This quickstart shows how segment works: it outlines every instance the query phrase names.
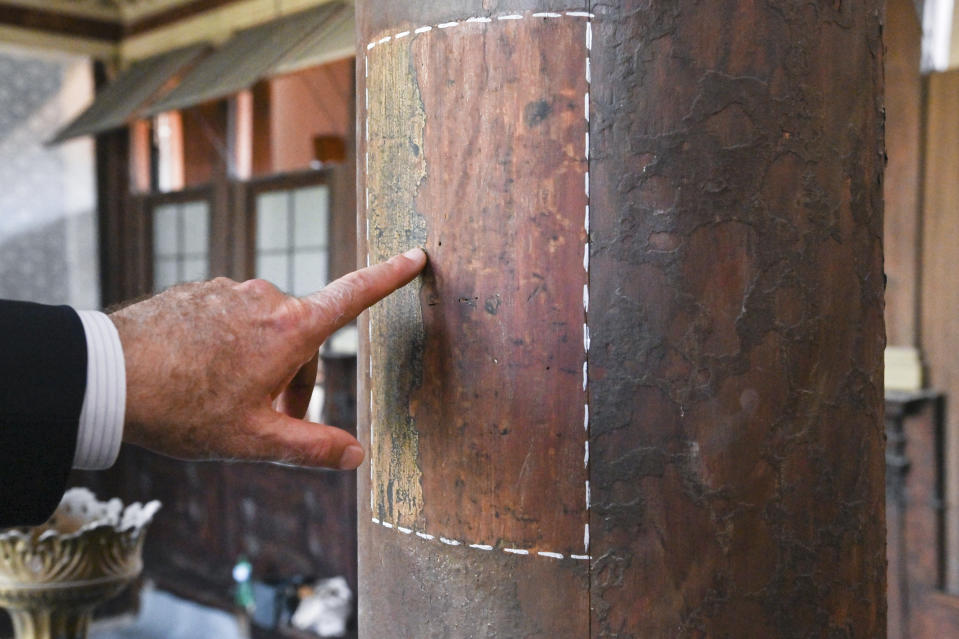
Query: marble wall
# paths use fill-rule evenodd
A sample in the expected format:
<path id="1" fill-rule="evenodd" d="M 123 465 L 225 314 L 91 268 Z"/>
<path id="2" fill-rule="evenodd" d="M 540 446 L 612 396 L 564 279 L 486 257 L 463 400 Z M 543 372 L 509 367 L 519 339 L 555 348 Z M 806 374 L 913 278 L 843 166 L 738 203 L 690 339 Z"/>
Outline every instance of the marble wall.
<path id="1" fill-rule="evenodd" d="M 71 304 L 79 308 L 96 308 L 99 303 L 97 243 L 95 216 L 96 204 L 93 143 L 90 139 L 75 140 L 53 147 L 45 145 L 55 132 L 88 104 L 93 92 L 90 64 L 87 58 L 0 46 L 0 298 Z"/>

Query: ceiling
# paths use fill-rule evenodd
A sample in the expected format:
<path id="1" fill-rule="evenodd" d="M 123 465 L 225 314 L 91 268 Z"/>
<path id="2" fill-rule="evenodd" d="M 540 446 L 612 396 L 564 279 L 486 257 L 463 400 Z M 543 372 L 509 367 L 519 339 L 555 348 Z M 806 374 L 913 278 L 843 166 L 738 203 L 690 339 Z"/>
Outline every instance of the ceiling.
<path id="1" fill-rule="evenodd" d="M 208 4 L 191 0 L 9 0 L 3 4 L 14 5 L 37 10 L 102 20 L 110 20 L 126 24 L 131 24 L 152 15 L 156 15 L 185 5 L 198 4 Z"/>
<path id="2" fill-rule="evenodd" d="M 218 44 L 226 40 L 234 31 L 272 20 L 278 17 L 323 4 L 330 0 L 0 0 L 0 41 L 38 48 L 65 51 L 110 61 L 124 66 L 129 62 L 201 41 L 207 41 Z"/>

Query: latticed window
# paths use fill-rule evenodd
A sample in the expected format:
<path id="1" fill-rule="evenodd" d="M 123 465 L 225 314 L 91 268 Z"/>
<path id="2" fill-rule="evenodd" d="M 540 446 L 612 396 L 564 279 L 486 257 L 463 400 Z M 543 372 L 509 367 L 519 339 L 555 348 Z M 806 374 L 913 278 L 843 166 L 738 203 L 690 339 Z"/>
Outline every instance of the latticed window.
<path id="1" fill-rule="evenodd" d="M 328 239 L 329 217 L 329 188 L 325 185 L 315 185 L 296 189 L 267 191 L 256 195 L 256 210 L 255 271 L 256 276 L 270 281 L 283 291 L 296 295 L 304 295 L 323 287 L 328 281 L 329 246 Z"/>
<path id="2" fill-rule="evenodd" d="M 159 291 L 181 282 L 204 280 L 209 277 L 209 203 L 203 200 L 176 203 L 160 204 L 153 209 L 153 289 Z"/>

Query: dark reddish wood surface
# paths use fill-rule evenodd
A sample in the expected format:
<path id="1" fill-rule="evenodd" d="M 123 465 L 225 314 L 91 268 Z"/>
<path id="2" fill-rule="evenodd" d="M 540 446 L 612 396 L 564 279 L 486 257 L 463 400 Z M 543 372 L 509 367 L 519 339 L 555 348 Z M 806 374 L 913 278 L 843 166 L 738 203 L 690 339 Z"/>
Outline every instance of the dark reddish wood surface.
<path id="1" fill-rule="evenodd" d="M 502 637 L 580 638 L 589 636 L 585 613 L 589 578 L 582 565 L 576 562 L 514 556 L 410 539 L 394 531 L 360 522 L 360 637 L 407 637 L 419 639 Z"/>
<path id="2" fill-rule="evenodd" d="M 586 18 L 571 16 L 552 21 L 525 14 L 518 20 L 465 23 L 378 44 L 360 65 L 369 88 L 369 108 L 362 122 L 370 143 L 362 152 L 369 185 L 369 256 L 373 262 L 420 244 L 431 254 L 431 268 L 424 282 L 389 298 L 371 311 L 372 357 L 360 356 L 367 365 L 362 406 L 372 390 L 372 503 L 361 498 L 362 513 L 378 522 L 367 538 L 382 562 L 396 561 L 404 578 L 367 581 L 366 633 L 406 636 L 475 636 L 477 621 L 457 619 L 464 605 L 479 596 L 489 608 L 487 631 L 505 636 L 581 635 L 588 632 L 587 562 L 569 555 L 585 555 L 586 509 L 584 342 L 586 119 Z M 400 619 L 410 607 L 423 610 L 423 619 Z M 438 562 L 457 566 L 453 575 L 435 569 Z M 550 582 L 550 592 L 539 592 L 537 585 Z"/>
<path id="3" fill-rule="evenodd" d="M 125 254 L 124 238 L 134 239 L 137 235 L 131 230 L 128 164 L 129 166 L 130 137 L 127 128 L 98 135 L 95 146 L 98 212 L 97 221 L 101 298 L 104 305 L 114 304 L 121 301 L 133 285 L 129 280 L 129 272 L 126 266 L 131 260 L 130 254 Z"/>
<path id="4" fill-rule="evenodd" d="M 737 1 L 655 4 L 622 0 L 602 5 L 594 22 L 591 188 L 593 231 L 592 305 L 603 310 L 592 323 L 591 378 L 593 414 L 592 458 L 594 559 L 590 572 L 593 637 L 882 637 L 885 631 L 884 461 L 882 427 L 882 76 L 881 3 L 779 4 L 774 7 Z"/>
<path id="5" fill-rule="evenodd" d="M 217 179 L 224 180 L 227 163 L 227 157 L 230 152 L 227 141 L 228 109 L 227 100 L 218 100 L 181 110 L 182 130 L 184 183 L 186 187 L 204 184 Z"/>
<path id="6" fill-rule="evenodd" d="M 560 20 L 526 19 L 451 30 L 414 40 L 413 55 L 425 112 L 430 120 L 424 135 L 427 174 L 416 203 L 427 219 L 431 275 L 421 293 L 426 340 L 423 356 L 424 381 L 411 398 L 411 415 L 422 433 L 420 446 L 425 520 L 428 526 L 481 543 L 585 555 L 584 527 L 587 523 L 583 369 L 586 357 L 583 341 L 586 232 L 584 225 L 586 173 L 584 99 L 586 88 L 585 18 Z"/>
<path id="7" fill-rule="evenodd" d="M 272 152 L 272 147 L 274 143 L 271 133 L 271 86 L 269 80 L 262 80 L 251 86 L 253 114 L 252 137 L 252 175 L 267 175 L 273 171 Z"/>
<path id="8" fill-rule="evenodd" d="M 497 343 L 479 320 L 488 293 L 507 283 L 501 272 L 546 259 L 534 222 L 515 233 L 509 217 L 543 193 L 565 193 L 517 180 L 508 190 L 479 177 L 504 173 L 525 152 L 524 123 L 505 101 L 483 102 L 523 62 L 503 53 L 525 51 L 536 61 L 520 79 L 524 91 L 548 78 L 562 91 L 568 76 L 548 65 L 556 44 L 535 28 L 519 32 L 529 43 L 499 35 L 494 48 L 480 46 L 500 15 L 561 8 L 549 3 L 407 1 L 358 3 L 359 49 L 391 33 L 473 16 L 494 16 L 487 28 L 426 35 L 447 39 L 445 51 L 424 55 L 392 41 L 358 60 L 358 96 L 369 90 L 371 166 L 360 165 L 361 237 L 369 218 L 371 245 L 377 251 L 425 243 L 436 260 L 421 282 L 373 313 L 372 347 L 362 329 L 360 366 L 373 354 L 373 510 L 367 466 L 359 476 L 361 636 L 756 637 L 882 637 L 885 632 L 885 584 L 882 407 L 882 48 L 880 3 L 756 5 L 740 2 L 650 4 L 622 0 L 595 6 L 592 21 L 590 155 L 591 230 L 589 391 L 592 506 L 589 576 L 579 576 L 575 563 L 454 547 L 369 523 L 369 516 L 392 514 L 411 528 L 440 521 L 483 532 L 484 516 L 498 511 L 485 486 L 467 481 L 491 475 L 477 460 L 503 450 L 485 419 L 504 413 L 503 402 L 486 389 L 531 388 L 534 368 L 498 375 L 488 361 Z M 504 341 L 527 321 L 537 332 L 538 357 L 574 358 L 583 344 L 542 333 L 536 318 L 519 316 L 502 326 Z M 516 483 L 512 486 L 542 538 L 550 538 L 540 502 L 552 486 Z M 503 233 L 468 232 L 473 209 L 488 204 Z M 548 166 L 559 185 L 564 172 L 547 144 L 521 178 Z M 369 375 L 360 375 L 360 434 L 369 426 Z M 566 416 L 558 416 L 528 446 L 546 448 Z M 527 394 L 528 414 L 549 413 L 545 394 Z M 393 121 L 376 130 L 377 101 L 389 101 Z M 564 220 L 565 198 L 543 205 L 557 222 Z M 387 428 L 398 435 L 389 450 L 380 451 L 376 437 Z M 487 84 L 466 91 L 481 60 Z M 575 270 L 562 269 L 558 303 Z M 572 40 L 560 40 L 569 65 L 576 54 Z M 559 464 L 572 444 L 568 438 L 557 449 Z M 445 460 L 425 452 L 442 442 Z M 579 602 L 590 605 L 586 628 Z"/>
<path id="9" fill-rule="evenodd" d="M 384 45 L 369 54 L 373 100 L 369 118 L 371 184 L 387 167 L 423 158 L 426 177 L 410 193 L 428 232 L 424 242 L 390 233 L 397 207 L 385 184 L 371 191 L 370 259 L 377 261 L 422 242 L 430 253 L 432 269 L 418 297 L 390 299 L 370 313 L 375 332 L 389 344 L 393 306 L 421 303 L 425 335 L 421 367 L 428 373 L 411 393 L 403 394 L 389 379 L 395 364 L 391 348 L 374 351 L 372 389 L 377 426 L 374 432 L 375 515 L 382 520 L 479 544 L 584 554 L 585 505 L 583 349 L 585 162 L 585 20 L 528 20 L 466 26 Z M 397 158 L 386 130 L 394 105 L 388 100 L 397 78 L 378 72 L 385 58 L 401 59 L 400 47 L 406 48 L 424 110 L 431 117 L 418 148 L 404 140 Z M 415 503 L 405 495 L 387 490 L 404 482 L 405 467 L 393 458 L 408 425 L 415 427 L 421 492 Z M 461 167 L 451 175 L 444 166 Z"/>

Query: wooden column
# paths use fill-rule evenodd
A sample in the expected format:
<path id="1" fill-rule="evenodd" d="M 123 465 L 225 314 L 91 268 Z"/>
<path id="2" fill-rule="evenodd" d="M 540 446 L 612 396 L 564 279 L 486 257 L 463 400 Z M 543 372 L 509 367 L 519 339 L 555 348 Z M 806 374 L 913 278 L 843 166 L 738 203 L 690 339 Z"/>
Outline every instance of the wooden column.
<path id="1" fill-rule="evenodd" d="M 130 282 L 132 274 L 129 268 L 131 260 L 123 241 L 136 242 L 135 221 L 129 219 L 130 194 L 129 183 L 129 130 L 125 128 L 97 135 L 95 143 L 98 214 L 98 231 L 100 272 L 101 304 L 105 307 L 129 298 L 135 283 Z"/>
<path id="2" fill-rule="evenodd" d="M 347 126 L 346 143 L 346 156 L 342 164 L 334 165 L 332 178 L 334 198 L 333 207 L 334 214 L 330 222 L 331 249 L 330 256 L 330 280 L 337 278 L 353 270 L 357 263 L 355 213 L 357 205 L 356 194 L 357 157 L 356 130 L 354 126 Z M 350 91 L 348 84 L 346 93 L 348 97 L 347 102 L 348 122 L 353 122 L 356 116 L 357 103 L 355 91 Z M 351 69 L 349 75 L 350 84 L 355 86 L 355 70 Z M 355 423 L 355 412 L 352 421 Z"/>
<path id="3" fill-rule="evenodd" d="M 371 450 L 359 482 L 360 636 L 364 637 L 880 637 L 886 632 L 882 406 L 882 3 L 779 4 L 612 1 L 592 4 L 526 0 L 433 2 L 360 0 L 358 9 L 359 251 L 364 264 L 418 244 L 427 247 L 432 265 L 420 280 L 372 309 L 361 322 L 359 432 Z"/>

